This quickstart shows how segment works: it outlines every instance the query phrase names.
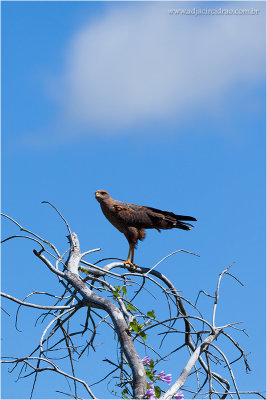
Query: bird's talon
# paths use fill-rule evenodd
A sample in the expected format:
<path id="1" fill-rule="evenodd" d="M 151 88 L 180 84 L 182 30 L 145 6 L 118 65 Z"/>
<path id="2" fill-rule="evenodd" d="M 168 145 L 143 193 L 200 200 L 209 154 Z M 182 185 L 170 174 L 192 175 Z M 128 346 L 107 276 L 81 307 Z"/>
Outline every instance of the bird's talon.
<path id="1" fill-rule="evenodd" d="M 133 264 L 132 262 L 126 260 L 126 261 L 123 262 L 124 265 L 129 266 L 130 266 L 131 269 L 136 269 L 138 265 L 137 264 Z"/>

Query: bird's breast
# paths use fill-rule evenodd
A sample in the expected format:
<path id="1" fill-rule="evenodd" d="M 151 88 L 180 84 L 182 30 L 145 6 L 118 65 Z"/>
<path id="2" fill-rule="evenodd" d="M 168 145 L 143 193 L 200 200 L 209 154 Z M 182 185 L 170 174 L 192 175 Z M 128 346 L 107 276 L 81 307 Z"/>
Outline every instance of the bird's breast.
<path id="1" fill-rule="evenodd" d="M 106 205 L 105 203 L 100 203 L 102 211 L 105 216 L 112 225 L 117 228 L 120 232 L 125 233 L 125 226 L 122 222 L 118 216 L 115 210 L 114 206 L 110 205 Z"/>

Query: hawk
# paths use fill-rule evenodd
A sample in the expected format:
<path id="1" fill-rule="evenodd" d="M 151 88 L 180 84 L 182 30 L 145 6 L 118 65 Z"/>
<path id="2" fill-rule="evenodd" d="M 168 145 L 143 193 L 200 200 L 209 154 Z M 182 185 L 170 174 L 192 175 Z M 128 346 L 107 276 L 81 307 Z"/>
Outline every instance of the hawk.
<path id="1" fill-rule="evenodd" d="M 145 229 L 155 229 L 159 231 L 162 229 L 168 229 L 177 228 L 189 231 L 193 225 L 185 221 L 197 221 L 194 217 L 178 215 L 168 211 L 164 211 L 150 207 L 126 203 L 113 199 L 106 190 L 99 190 L 95 192 L 95 196 L 101 207 L 103 213 L 110 223 L 123 233 L 128 241 L 129 245 L 129 252 L 126 261 L 123 263 L 132 266 L 136 266 L 133 264 L 134 258 L 134 253 L 138 240 L 143 240 L 145 237 Z"/>

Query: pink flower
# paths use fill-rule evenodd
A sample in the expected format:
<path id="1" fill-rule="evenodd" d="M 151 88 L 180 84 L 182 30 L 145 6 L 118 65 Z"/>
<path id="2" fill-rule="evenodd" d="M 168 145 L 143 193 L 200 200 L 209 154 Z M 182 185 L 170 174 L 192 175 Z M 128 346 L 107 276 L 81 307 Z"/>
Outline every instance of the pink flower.
<path id="1" fill-rule="evenodd" d="M 175 399 L 179 400 L 183 400 L 184 399 L 184 395 L 182 391 L 178 391 L 174 397 Z"/>
<path id="2" fill-rule="evenodd" d="M 159 379 L 169 384 L 170 386 L 171 382 L 172 376 L 171 374 L 167 374 L 167 375 L 163 372 L 165 371 L 161 371 L 159 375 L 158 376 Z"/>
<path id="3" fill-rule="evenodd" d="M 150 400 L 156 400 L 154 388 L 154 386 L 153 382 L 149 382 L 149 385 L 150 389 L 146 392 L 145 397 L 149 399 Z"/>
<path id="4" fill-rule="evenodd" d="M 144 366 L 145 365 L 149 365 L 150 363 L 150 358 L 147 356 L 146 356 L 141 360 Z"/>

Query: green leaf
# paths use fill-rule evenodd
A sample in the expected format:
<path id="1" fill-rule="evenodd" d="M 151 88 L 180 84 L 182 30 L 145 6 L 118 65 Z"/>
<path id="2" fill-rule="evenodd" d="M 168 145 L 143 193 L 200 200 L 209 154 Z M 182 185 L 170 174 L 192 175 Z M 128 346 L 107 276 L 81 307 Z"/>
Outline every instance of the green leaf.
<path id="1" fill-rule="evenodd" d="M 127 290 L 125 286 L 124 287 L 123 285 L 122 290 L 125 296 L 127 296 Z"/>
<path id="2" fill-rule="evenodd" d="M 114 287 L 116 290 L 116 292 L 120 292 L 121 288 L 121 286 L 114 286 Z"/>
<path id="3" fill-rule="evenodd" d="M 139 335 L 145 340 L 147 340 L 147 336 L 146 336 L 145 332 L 140 332 Z"/>
<path id="4" fill-rule="evenodd" d="M 139 331 L 142 330 L 143 326 L 142 324 L 138 324 L 138 327 Z"/>
<path id="5" fill-rule="evenodd" d="M 129 322 L 131 323 L 129 324 L 132 329 L 138 333 L 140 329 L 136 321 L 131 321 L 133 322 Z"/>
<path id="6" fill-rule="evenodd" d="M 150 370 L 146 370 L 146 374 L 149 379 L 154 382 L 154 377 L 151 371 Z M 148 388 L 149 390 L 149 387 Z"/>
<path id="7" fill-rule="evenodd" d="M 128 399 L 127 395 L 126 397 L 127 391 L 125 388 L 122 392 L 122 394 L 123 398 Z"/>
<path id="8" fill-rule="evenodd" d="M 156 318 L 154 311 L 153 309 L 152 311 L 148 311 L 147 314 L 148 316 L 154 319 Z"/>
<path id="9" fill-rule="evenodd" d="M 78 270 L 81 271 L 81 272 L 86 274 L 87 276 L 88 272 L 88 271 L 81 267 L 78 267 Z"/>
<path id="10" fill-rule="evenodd" d="M 154 360 L 152 359 L 150 359 L 150 363 L 148 367 L 151 369 L 154 369 Z"/>
<path id="11" fill-rule="evenodd" d="M 162 390 L 161 390 L 159 386 L 154 386 L 155 396 L 156 398 L 160 398 Z"/>
<path id="12" fill-rule="evenodd" d="M 128 310 L 131 310 L 136 312 L 137 311 L 131 304 L 127 304 L 126 307 Z"/>
<path id="13" fill-rule="evenodd" d="M 111 292 L 113 293 L 113 296 L 118 297 L 120 297 L 120 294 L 116 291 Z"/>

